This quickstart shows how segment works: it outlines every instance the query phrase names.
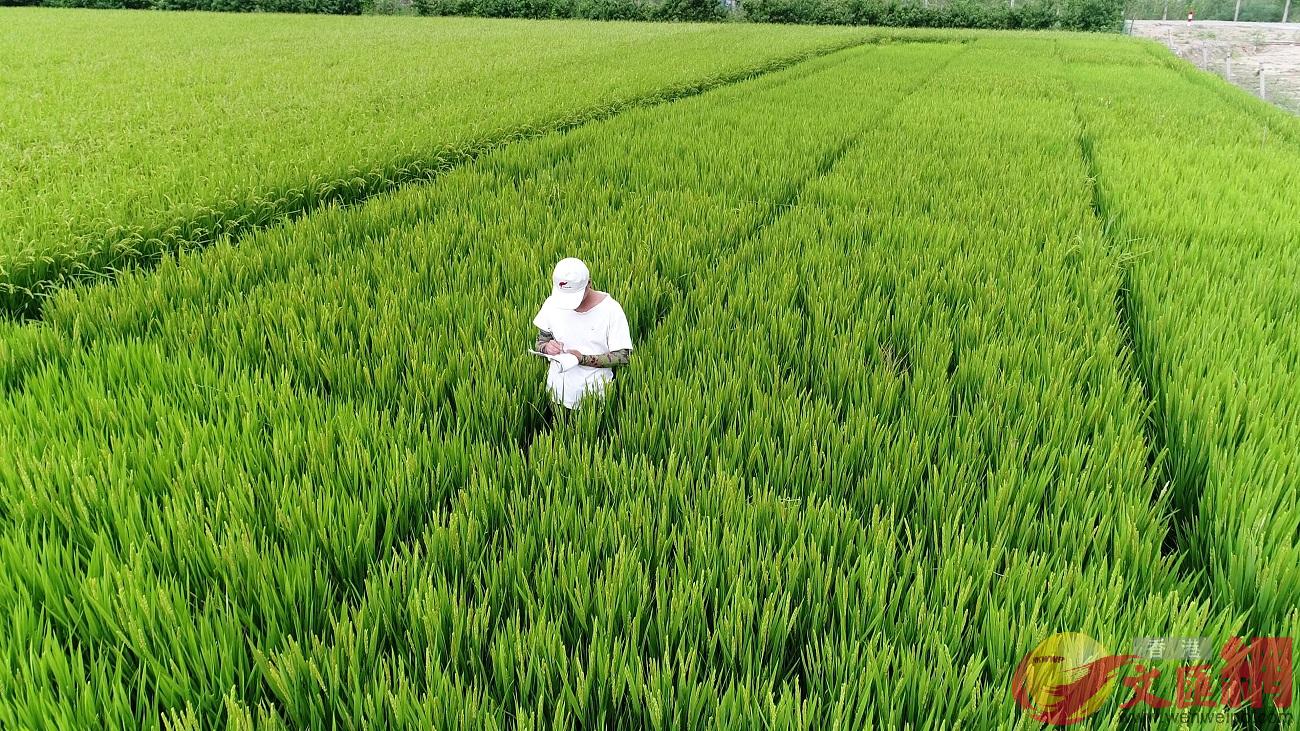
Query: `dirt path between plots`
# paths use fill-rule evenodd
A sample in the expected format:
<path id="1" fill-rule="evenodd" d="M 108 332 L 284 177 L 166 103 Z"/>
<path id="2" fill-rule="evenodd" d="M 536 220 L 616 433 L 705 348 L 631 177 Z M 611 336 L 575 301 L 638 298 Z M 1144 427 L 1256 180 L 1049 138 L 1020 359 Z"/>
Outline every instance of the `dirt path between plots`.
<path id="1" fill-rule="evenodd" d="M 1284 108 L 1300 113 L 1300 23 L 1273 23 L 1217 21 L 1171 21 L 1137 20 L 1131 22 L 1132 35 L 1154 39 L 1168 46 L 1182 58 Z M 1300 1 L 1292 14 L 1300 19 Z"/>

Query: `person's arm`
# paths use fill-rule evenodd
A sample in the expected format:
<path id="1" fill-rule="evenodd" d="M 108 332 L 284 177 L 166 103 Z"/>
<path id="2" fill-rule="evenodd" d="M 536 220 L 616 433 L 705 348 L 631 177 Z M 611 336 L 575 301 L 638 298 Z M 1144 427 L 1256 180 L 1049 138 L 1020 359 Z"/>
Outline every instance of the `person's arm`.
<path id="1" fill-rule="evenodd" d="M 569 351 L 578 356 L 579 365 L 590 367 L 605 368 L 610 368 L 627 365 L 630 361 L 631 349 L 621 349 L 598 355 L 584 355 Z"/>
<path id="2" fill-rule="evenodd" d="M 539 328 L 539 332 L 535 341 L 535 351 L 551 355 L 555 355 L 563 352 L 563 348 L 562 344 L 555 340 L 553 333 L 548 330 Z"/>
<path id="3" fill-rule="evenodd" d="M 547 330 L 539 328 L 535 343 L 535 351 L 542 352 L 546 343 L 554 341 L 553 333 Z"/>

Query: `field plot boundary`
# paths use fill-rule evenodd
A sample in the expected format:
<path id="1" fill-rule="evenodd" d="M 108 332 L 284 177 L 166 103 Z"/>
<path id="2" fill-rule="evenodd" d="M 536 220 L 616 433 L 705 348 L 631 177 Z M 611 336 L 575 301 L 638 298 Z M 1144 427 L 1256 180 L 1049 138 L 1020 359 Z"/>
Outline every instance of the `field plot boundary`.
<path id="1" fill-rule="evenodd" d="M 1187 60 L 1174 55 L 1171 50 L 1155 41 L 1145 44 L 1149 53 L 1162 64 L 1173 70 L 1192 85 L 1211 90 L 1227 104 L 1242 111 L 1265 127 L 1270 132 L 1294 144 L 1300 144 L 1300 125 L 1296 125 L 1297 116 L 1274 102 L 1264 100 L 1241 87 L 1217 75 L 1196 66 Z"/>
<path id="2" fill-rule="evenodd" d="M 1182 62 L 1176 65 L 1180 72 L 1202 84 L 1207 82 L 1207 77 L 1217 77 L 1244 94 L 1230 95 L 1220 87 L 1216 87 L 1232 104 L 1239 104 L 1250 98 L 1265 101 L 1267 105 L 1286 113 L 1287 118 L 1300 113 L 1300 33 L 1295 33 L 1295 24 L 1276 24 L 1247 21 L 1240 22 L 1207 20 L 1189 24 L 1178 21 L 1135 21 L 1130 35 L 1151 41 L 1160 46 L 1159 51 L 1152 49 L 1162 61 L 1168 58 L 1166 51 Z M 1203 71 L 1204 75 L 1191 73 L 1193 69 Z"/>
<path id="3" fill-rule="evenodd" d="M 821 46 L 736 71 L 669 86 L 654 92 L 580 110 L 566 116 L 445 147 L 433 156 L 412 156 L 371 171 L 351 170 L 342 177 L 301 187 L 266 191 L 250 210 L 236 201 L 227 201 L 210 215 L 163 228 L 123 227 L 85 233 L 84 255 L 63 252 L 45 256 L 32 255 L 0 267 L 0 317 L 22 322 L 40 320 L 46 299 L 64 288 L 87 284 L 110 282 L 127 271 L 152 269 L 165 257 L 178 251 L 203 249 L 225 238 L 237 239 L 281 223 L 295 220 L 329 205 L 351 206 L 410 185 L 427 182 L 505 146 L 568 131 L 636 109 L 665 104 L 766 75 L 809 61 L 858 47 L 894 43 L 965 43 L 967 38 L 937 38 L 886 35 L 864 37 Z"/>

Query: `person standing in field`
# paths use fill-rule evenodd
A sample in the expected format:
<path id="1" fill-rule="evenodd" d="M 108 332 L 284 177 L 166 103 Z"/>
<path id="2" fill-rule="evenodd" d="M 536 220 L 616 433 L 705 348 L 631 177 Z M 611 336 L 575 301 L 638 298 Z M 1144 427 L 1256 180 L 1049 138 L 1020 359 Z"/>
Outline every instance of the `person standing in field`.
<path id="1" fill-rule="evenodd" d="M 605 387 L 614 377 L 614 369 L 628 364 L 633 346 L 626 316 L 620 304 L 607 293 L 596 290 L 590 283 L 590 273 L 584 262 L 575 258 L 565 258 L 558 263 L 553 272 L 551 293 L 534 319 L 538 332 L 535 345 L 536 351 L 551 356 L 567 353 L 577 358 L 577 364 L 566 368 L 565 364 L 551 360 L 546 383 L 554 400 L 568 409 L 575 409 L 587 394 L 603 394 Z"/>

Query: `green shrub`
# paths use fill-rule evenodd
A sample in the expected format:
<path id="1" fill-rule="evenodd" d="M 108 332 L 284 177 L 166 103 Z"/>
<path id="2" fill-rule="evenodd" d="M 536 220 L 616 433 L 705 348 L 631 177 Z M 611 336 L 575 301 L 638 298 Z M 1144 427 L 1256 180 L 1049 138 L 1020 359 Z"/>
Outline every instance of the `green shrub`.
<path id="1" fill-rule="evenodd" d="M 757 22 L 780 23 L 799 23 L 810 22 L 812 3 L 808 0 L 752 0 L 742 5 L 746 18 Z"/>
<path id="2" fill-rule="evenodd" d="M 363 0 L 361 7 L 363 14 L 384 15 L 412 15 L 417 12 L 410 0 Z"/>
<path id="3" fill-rule="evenodd" d="M 1055 24 L 1056 12 L 1050 0 L 1033 0 L 1020 4 L 1009 10 L 1006 27 L 1012 29 L 1049 29 Z"/>
<path id="4" fill-rule="evenodd" d="M 985 0 L 956 0 L 948 5 L 927 7 L 915 2 L 896 2 L 892 0 L 750 0 L 743 5 L 744 18 L 758 22 L 822 24 L 875 25 L 898 27 L 982 28 L 989 29 L 1043 29 L 1058 28 L 1089 31 L 1117 30 L 1123 15 L 1120 0 L 1072 0 L 1059 7 L 1050 0 L 1035 0 L 1012 8 L 1007 4 Z"/>
<path id="5" fill-rule="evenodd" d="M 657 8 L 656 18 L 660 20 L 681 21 L 705 21 L 716 20 L 724 16 L 724 9 L 718 0 L 664 0 Z"/>
<path id="6" fill-rule="evenodd" d="M 945 5 L 924 6 L 915 0 L 746 0 L 732 11 L 719 0 L 0 0 L 0 5 L 41 4 L 60 7 L 137 8 L 234 12 L 320 13 L 329 14 L 394 14 L 415 13 L 431 16 L 464 16 L 529 18 L 706 22 L 732 18 L 764 23 L 1008 29 L 1063 29 L 1093 31 L 1117 31 L 1122 21 L 1124 0 L 1033 0 L 1011 8 L 1008 0 L 957 0 Z"/>
<path id="7" fill-rule="evenodd" d="M 1123 0 L 1065 0 L 1062 12 L 1061 26 L 1071 30 L 1094 31 L 1114 31 L 1119 29 L 1123 18 Z"/>
<path id="8" fill-rule="evenodd" d="M 579 0 L 575 6 L 576 17 L 597 20 L 650 20 L 653 13 L 651 6 L 632 0 Z"/>
<path id="9" fill-rule="evenodd" d="M 222 12 L 267 12 L 354 15 L 362 12 L 362 0 L 0 0 L 0 4 L 40 4 L 52 7 L 76 7 L 104 9 L 192 10 Z"/>

